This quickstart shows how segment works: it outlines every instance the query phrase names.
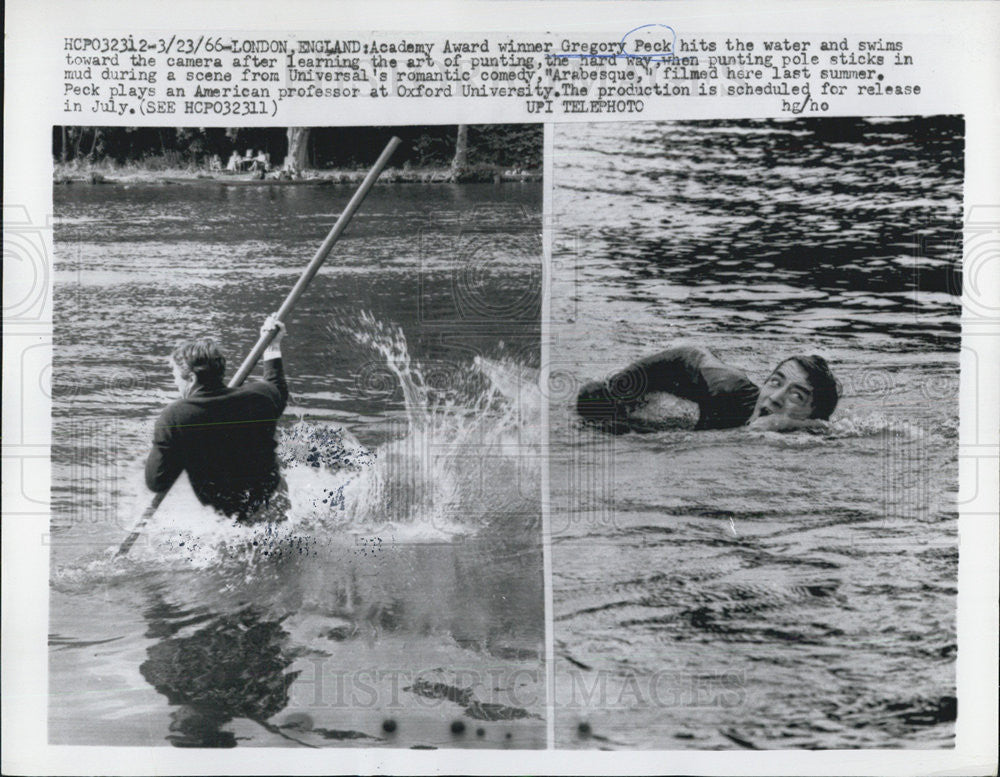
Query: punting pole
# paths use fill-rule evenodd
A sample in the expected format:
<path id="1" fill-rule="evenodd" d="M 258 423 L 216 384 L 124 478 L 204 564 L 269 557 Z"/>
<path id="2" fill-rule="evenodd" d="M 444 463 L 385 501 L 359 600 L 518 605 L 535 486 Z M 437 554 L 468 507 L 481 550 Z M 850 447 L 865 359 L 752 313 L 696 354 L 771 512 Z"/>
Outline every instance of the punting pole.
<path id="1" fill-rule="evenodd" d="M 276 321 L 284 321 L 306 289 L 347 227 L 400 143 L 400 138 L 393 136 L 341 214 L 325 239 L 276 313 Z M 243 383 L 278 332 L 276 328 L 262 334 L 228 384 L 230 388 L 238 387 Z M 169 488 L 156 494 L 116 553 L 116 558 L 127 554 L 168 493 Z"/>

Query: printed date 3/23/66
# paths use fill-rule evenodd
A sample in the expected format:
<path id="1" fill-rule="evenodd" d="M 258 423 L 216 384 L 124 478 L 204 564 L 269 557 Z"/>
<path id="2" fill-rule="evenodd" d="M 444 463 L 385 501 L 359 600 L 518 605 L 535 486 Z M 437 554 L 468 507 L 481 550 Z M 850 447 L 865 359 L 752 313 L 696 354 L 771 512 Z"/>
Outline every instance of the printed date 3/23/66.
<path id="1" fill-rule="evenodd" d="M 221 36 L 180 37 L 174 34 L 169 38 L 145 38 L 127 35 L 116 37 L 64 37 L 64 50 L 85 53 L 132 53 L 187 54 L 228 52 L 233 53 L 284 53 L 287 49 L 287 41 L 275 40 L 256 40 L 228 38 Z"/>

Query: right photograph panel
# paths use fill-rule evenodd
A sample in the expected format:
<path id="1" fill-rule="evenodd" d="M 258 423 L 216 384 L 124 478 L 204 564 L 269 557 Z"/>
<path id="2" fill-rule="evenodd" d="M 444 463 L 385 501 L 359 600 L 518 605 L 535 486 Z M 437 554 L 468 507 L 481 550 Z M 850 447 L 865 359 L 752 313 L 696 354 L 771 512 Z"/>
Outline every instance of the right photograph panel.
<path id="1" fill-rule="evenodd" d="M 957 564 L 959 375 L 964 123 L 960 116 L 555 125 L 554 143 L 550 352 L 551 516 L 557 748 L 753 749 L 936 748 L 954 746 Z"/>

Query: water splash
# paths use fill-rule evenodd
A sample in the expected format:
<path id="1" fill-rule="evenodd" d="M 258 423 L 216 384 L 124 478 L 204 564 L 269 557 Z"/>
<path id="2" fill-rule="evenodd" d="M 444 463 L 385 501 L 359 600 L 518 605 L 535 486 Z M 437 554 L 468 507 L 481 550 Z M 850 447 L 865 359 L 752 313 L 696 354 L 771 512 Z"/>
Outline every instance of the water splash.
<path id="1" fill-rule="evenodd" d="M 334 518 L 358 529 L 390 530 L 409 539 L 438 539 L 475 532 L 497 519 L 537 521 L 540 501 L 537 461 L 541 401 L 536 372 L 512 359 L 475 358 L 471 363 L 453 363 L 444 370 L 437 366 L 437 380 L 431 380 L 424 367 L 412 360 L 403 331 L 364 314 L 353 334 L 357 341 L 379 355 L 398 383 L 404 399 L 405 422 L 394 439 L 375 450 L 372 463 L 340 488 L 330 510 Z"/>
<path id="2" fill-rule="evenodd" d="M 349 535 L 407 542 L 446 541 L 500 524 L 512 530 L 534 527 L 540 523 L 539 428 L 541 401 L 536 371 L 511 358 L 492 359 L 481 357 L 450 365 L 449 380 L 431 380 L 426 368 L 412 358 L 403 332 L 366 314 L 352 329 L 353 337 L 377 354 L 402 391 L 405 408 L 391 439 L 371 451 L 347 430 L 327 423 L 304 420 L 278 431 L 278 453 L 293 505 L 284 523 L 242 526 L 199 503 L 183 476 L 126 559 L 114 560 L 114 547 L 86 560 L 85 579 L 128 577 L 122 570 L 135 564 L 181 563 L 192 568 L 211 568 L 223 563 L 243 577 L 254 575 L 259 562 L 314 556 L 320 544 L 343 541 Z M 138 514 L 147 495 L 137 474 L 124 490 L 134 495 L 135 505 L 124 505 L 125 512 Z"/>
<path id="3" fill-rule="evenodd" d="M 923 439 L 931 432 L 908 420 L 879 413 L 868 413 L 861 415 L 849 415 L 837 418 L 830 422 L 829 429 L 825 432 L 825 436 L 832 439 L 843 439 L 888 436 L 904 441 L 918 441 Z M 943 432 L 948 431 L 943 427 L 937 431 Z"/>

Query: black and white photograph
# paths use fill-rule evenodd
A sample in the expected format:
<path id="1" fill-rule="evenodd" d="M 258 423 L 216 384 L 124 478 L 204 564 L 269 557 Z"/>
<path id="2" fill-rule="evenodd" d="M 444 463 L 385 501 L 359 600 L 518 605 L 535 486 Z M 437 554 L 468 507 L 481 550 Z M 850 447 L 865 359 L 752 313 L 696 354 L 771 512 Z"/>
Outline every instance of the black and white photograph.
<path id="1" fill-rule="evenodd" d="M 291 2 L 12 0 L 5 5 L 3 352 L 2 773 L 15 775 L 652 774 L 745 775 L 996 775 L 1000 671 L 1000 134 L 1000 5 L 989 0 L 890 2 L 515 0 L 295 0 Z"/>
<path id="2" fill-rule="evenodd" d="M 667 750 L 768 749 L 947 748 L 955 746 L 959 384 L 964 119 L 952 116 L 650 122 L 556 125 L 554 142 L 550 397 L 551 510 L 557 747 Z"/>
<path id="3" fill-rule="evenodd" d="M 195 748 L 274 747 L 541 748 L 546 746 L 540 455 L 541 125 L 442 126 L 238 128 L 54 126 L 52 133 L 55 260 L 49 623 L 48 736 L 50 744 Z"/>

